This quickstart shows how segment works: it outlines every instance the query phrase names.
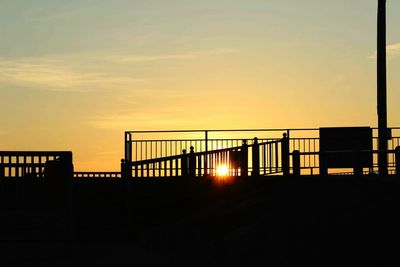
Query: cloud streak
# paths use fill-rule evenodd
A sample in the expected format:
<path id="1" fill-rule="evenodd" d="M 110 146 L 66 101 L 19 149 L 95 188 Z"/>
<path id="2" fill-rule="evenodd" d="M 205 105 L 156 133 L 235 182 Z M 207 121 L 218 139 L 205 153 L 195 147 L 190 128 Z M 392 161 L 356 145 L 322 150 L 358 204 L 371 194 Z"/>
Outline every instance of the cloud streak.
<path id="1" fill-rule="evenodd" d="M 389 58 L 393 58 L 399 56 L 400 54 L 400 43 L 396 43 L 396 44 L 387 45 L 387 55 Z M 377 58 L 377 51 L 376 51 L 371 55 L 370 54 L 369 58 L 372 59 L 376 60 Z"/>
<path id="2" fill-rule="evenodd" d="M 134 74 L 129 73 L 129 68 L 136 64 L 164 61 L 191 60 L 200 59 L 212 56 L 221 56 L 235 53 L 236 49 L 226 48 L 217 48 L 215 49 L 185 53 L 181 53 L 158 55 L 149 55 L 117 54 L 106 55 L 93 53 L 85 54 L 61 55 L 49 56 L 38 58 L 8 59 L 0 58 L 0 84 L 22 86 L 32 88 L 38 88 L 55 91 L 75 91 L 79 92 L 94 91 L 114 89 L 128 89 L 141 83 L 145 83 L 148 81 L 140 77 L 134 77 Z"/>
<path id="3" fill-rule="evenodd" d="M 55 60 L 48 61 L 39 59 L 19 60 L 0 60 L 0 83 L 11 85 L 22 86 L 36 88 L 41 88 L 53 91 L 85 91 L 102 90 L 108 88 L 124 88 L 136 83 L 143 82 L 145 80 L 112 73 L 91 71 L 82 71 L 78 68 L 74 67 L 68 67 L 62 62 Z"/>
<path id="4" fill-rule="evenodd" d="M 112 115 L 97 116 L 91 117 L 88 121 L 88 125 L 96 129 L 120 131 L 128 128 L 132 125 L 139 124 L 145 128 L 151 128 L 155 126 L 167 127 L 171 125 L 184 125 L 189 126 L 193 124 L 192 120 L 185 118 L 181 118 L 171 117 L 167 116 L 161 112 L 159 113 L 154 113 L 148 112 L 146 113 L 133 113 L 130 115 L 118 115 L 120 114 Z"/>
<path id="5" fill-rule="evenodd" d="M 143 55 L 130 55 L 115 57 L 114 60 L 121 62 L 149 62 L 154 61 L 177 60 L 186 60 L 197 59 L 212 56 L 219 56 L 231 54 L 237 52 L 237 49 L 227 48 L 219 48 L 210 50 L 193 52 L 187 53 L 173 54 L 149 56 Z"/>

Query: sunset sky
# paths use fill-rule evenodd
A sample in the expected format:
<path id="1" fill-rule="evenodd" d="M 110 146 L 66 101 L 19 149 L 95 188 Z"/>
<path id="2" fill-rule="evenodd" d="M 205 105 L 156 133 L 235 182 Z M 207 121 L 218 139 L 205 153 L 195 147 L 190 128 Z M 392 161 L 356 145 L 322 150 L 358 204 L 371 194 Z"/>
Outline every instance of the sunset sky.
<path id="1" fill-rule="evenodd" d="M 117 170 L 123 154 L 123 134 L 125 130 L 244 128 L 283 128 L 362 125 L 377 127 L 376 96 L 376 0 L 141 0 L 0 0 L 0 150 L 70 150 L 74 152 L 75 170 Z M 400 0 L 388 0 L 388 126 L 400 126 Z"/>

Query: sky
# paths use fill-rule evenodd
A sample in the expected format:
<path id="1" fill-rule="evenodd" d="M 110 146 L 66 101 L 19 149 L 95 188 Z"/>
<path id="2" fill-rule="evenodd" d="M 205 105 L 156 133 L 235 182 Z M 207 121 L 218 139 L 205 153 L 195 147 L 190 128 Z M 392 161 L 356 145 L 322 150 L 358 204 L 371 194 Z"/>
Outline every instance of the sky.
<path id="1" fill-rule="evenodd" d="M 203 129 L 286 128 L 333 126 L 377 126 L 376 97 L 376 0 L 149 0 L 144 1 L 132 0 L 0 0 L 0 150 L 73 150 L 75 170 L 118 170 L 123 153 L 124 130 Z M 400 0 L 388 0 L 388 37 L 388 126 L 400 126 L 400 75 L 400 27 Z"/>

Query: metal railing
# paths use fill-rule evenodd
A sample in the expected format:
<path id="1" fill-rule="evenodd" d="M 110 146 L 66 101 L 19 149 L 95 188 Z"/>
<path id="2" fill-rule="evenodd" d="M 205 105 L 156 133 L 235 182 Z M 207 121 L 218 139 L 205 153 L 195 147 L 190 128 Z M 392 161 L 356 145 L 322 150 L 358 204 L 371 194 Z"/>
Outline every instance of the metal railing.
<path id="1" fill-rule="evenodd" d="M 270 175 L 282 172 L 286 161 L 287 169 L 288 169 L 288 161 L 283 154 L 284 148 L 284 140 L 289 140 L 286 138 L 260 143 L 256 137 L 249 146 L 246 140 L 242 140 L 242 145 L 234 147 L 220 149 L 209 151 L 204 151 L 196 152 L 193 146 L 190 147 L 190 154 L 184 149 L 180 155 L 130 162 L 123 161 L 121 168 L 124 174 L 128 177 L 167 177 L 190 176 L 194 177 L 219 175 L 219 168 L 224 168 L 224 175 L 233 176 L 264 175 Z"/>
<path id="2" fill-rule="evenodd" d="M 361 155 L 364 154 L 371 154 L 375 159 L 379 153 L 386 153 L 388 157 L 388 174 L 400 174 L 400 146 L 398 146 L 395 149 L 385 150 L 386 151 L 372 150 L 349 151 L 351 150 L 340 151 L 310 152 L 301 152 L 296 150 L 289 154 L 292 158 L 292 173 L 296 175 L 301 175 L 303 169 L 311 169 L 311 173 L 306 174 L 328 174 L 327 166 L 309 167 L 304 167 L 300 158 L 310 156 L 316 156 L 320 157 L 322 153 L 329 154 L 333 154 L 339 157 L 345 154 L 351 154 L 354 161 L 349 164 L 352 166 L 346 169 L 351 169 L 354 171 L 343 171 L 344 168 L 338 171 L 330 174 L 341 175 L 351 175 L 356 174 L 360 175 L 371 174 L 379 174 L 378 165 L 374 160 L 370 166 L 364 166 L 362 162 Z"/>
<path id="3" fill-rule="evenodd" d="M 256 129 L 234 130 L 210 130 L 146 131 L 129 131 L 125 132 L 125 162 L 143 161 L 152 159 L 172 157 L 181 154 L 183 150 L 188 150 L 192 146 L 196 152 L 205 152 L 237 147 L 241 145 L 242 141 L 246 140 L 249 145 L 252 145 L 254 141 L 254 135 L 257 135 L 260 143 L 269 142 L 273 142 L 281 139 L 284 133 L 289 139 L 288 150 L 291 152 L 297 150 L 301 152 L 300 163 L 301 172 L 305 174 L 319 174 L 319 153 L 320 147 L 319 132 L 319 128 L 302 128 L 298 129 Z M 395 136 L 388 139 L 388 149 L 393 150 L 400 145 L 400 127 L 392 127 L 391 130 Z M 377 151 L 378 145 L 377 128 L 372 128 L 373 132 L 373 149 Z M 390 170 L 394 168 L 395 155 L 389 152 L 388 159 Z M 268 175 L 273 173 L 261 165 L 260 168 L 260 174 Z M 377 171 L 377 155 L 373 154 L 373 171 Z M 271 158 L 276 158 L 276 155 L 269 155 L 269 150 L 266 155 L 261 155 L 268 160 Z M 289 169 L 293 173 L 293 165 L 290 159 Z M 181 168 L 173 163 L 172 168 Z M 163 169 L 170 168 L 169 163 L 165 163 L 167 167 Z M 341 173 L 346 172 L 340 169 L 336 172 Z M 173 138 L 165 138 L 169 136 Z"/>
<path id="4" fill-rule="evenodd" d="M 124 159 L 129 162 L 145 160 L 172 156 L 181 154 L 183 150 L 189 150 L 192 146 L 196 152 L 202 152 L 215 150 L 240 146 L 245 139 L 250 146 L 253 143 L 254 137 L 258 137 L 259 142 L 267 142 L 279 140 L 285 132 L 287 135 L 289 130 L 283 129 L 258 129 L 254 130 L 187 130 L 165 131 L 125 131 L 125 154 Z M 263 132 L 267 133 L 268 137 L 259 136 Z M 165 137 L 170 135 L 170 139 Z M 158 138 L 161 133 L 162 137 Z"/>
<path id="5" fill-rule="evenodd" d="M 74 172 L 74 173 L 73 177 L 76 179 L 86 179 L 84 178 L 93 179 L 118 179 L 122 178 L 122 176 L 121 172 Z"/>
<path id="6" fill-rule="evenodd" d="M 0 151 L 0 178 L 9 178 L 32 177 L 43 178 L 46 174 L 46 167 L 48 167 L 51 162 L 60 162 L 67 163 L 72 165 L 72 152 L 65 152 L 43 151 Z"/>

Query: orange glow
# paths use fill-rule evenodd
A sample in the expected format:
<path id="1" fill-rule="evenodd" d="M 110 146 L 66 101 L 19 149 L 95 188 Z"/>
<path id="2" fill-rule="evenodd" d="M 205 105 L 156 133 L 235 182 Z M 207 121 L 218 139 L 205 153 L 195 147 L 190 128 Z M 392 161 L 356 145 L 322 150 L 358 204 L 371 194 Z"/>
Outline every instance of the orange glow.
<path id="1" fill-rule="evenodd" d="M 224 177 L 228 175 L 229 171 L 228 167 L 225 165 L 221 165 L 217 167 L 216 172 L 217 176 L 222 177 Z"/>

